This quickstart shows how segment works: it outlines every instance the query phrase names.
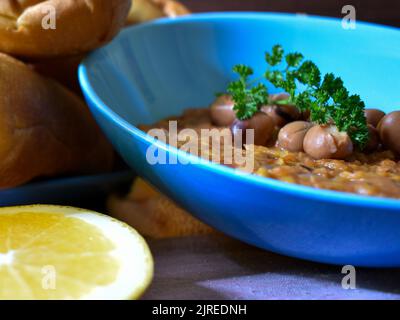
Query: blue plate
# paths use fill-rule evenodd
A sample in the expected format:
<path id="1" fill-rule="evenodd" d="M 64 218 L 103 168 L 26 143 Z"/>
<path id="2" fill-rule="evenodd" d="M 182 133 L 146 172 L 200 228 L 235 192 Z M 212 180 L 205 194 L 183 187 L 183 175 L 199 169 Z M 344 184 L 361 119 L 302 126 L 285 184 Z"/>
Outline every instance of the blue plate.
<path id="1" fill-rule="evenodd" d="M 28 205 L 31 204 L 50 204 L 71 205 L 82 206 L 89 203 L 90 208 L 102 208 L 105 198 L 110 192 L 114 191 L 119 187 L 129 184 L 135 175 L 130 171 L 119 171 L 121 172 L 108 173 L 96 175 L 71 177 L 57 178 L 35 182 L 19 187 L 0 191 L 0 206 Z"/>
<path id="2" fill-rule="evenodd" d="M 160 152 L 178 156 L 180 160 L 195 160 L 194 157 L 158 142 L 135 127 L 138 124 L 155 122 L 167 116 L 181 114 L 186 107 L 209 105 L 215 93 L 222 90 L 233 76 L 231 69 L 234 64 L 245 63 L 254 66 L 257 71 L 265 68 L 263 53 L 278 42 L 289 51 L 299 51 L 319 65 L 323 72 L 332 71 L 341 76 L 351 91 L 360 94 L 370 107 L 378 107 L 388 111 L 400 106 L 400 30 L 358 22 L 355 30 L 344 30 L 340 20 L 325 18 L 277 14 L 232 13 L 228 14 L 200 14 L 174 20 L 162 20 L 125 30 L 109 45 L 94 52 L 81 64 L 79 72 L 80 81 L 90 108 L 104 131 L 123 157 L 138 173 L 204 222 L 232 236 L 259 247 L 289 256 L 326 263 L 386 267 L 400 266 L 400 200 L 370 197 L 310 188 L 245 174 L 226 167 L 204 161 L 188 164 L 150 165 L 146 158 L 148 147 L 155 143 Z"/>

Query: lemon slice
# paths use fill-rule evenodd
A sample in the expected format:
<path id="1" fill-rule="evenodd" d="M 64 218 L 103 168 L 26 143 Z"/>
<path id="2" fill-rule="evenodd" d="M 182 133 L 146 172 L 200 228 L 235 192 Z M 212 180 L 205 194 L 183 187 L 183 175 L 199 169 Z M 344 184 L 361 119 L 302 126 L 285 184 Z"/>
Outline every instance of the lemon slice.
<path id="1" fill-rule="evenodd" d="M 0 299 L 123 299 L 138 298 L 150 283 L 153 273 L 153 260 L 147 244 L 138 233 L 127 225 L 109 217 L 95 212 L 69 207 L 38 205 L 0 208 Z"/>

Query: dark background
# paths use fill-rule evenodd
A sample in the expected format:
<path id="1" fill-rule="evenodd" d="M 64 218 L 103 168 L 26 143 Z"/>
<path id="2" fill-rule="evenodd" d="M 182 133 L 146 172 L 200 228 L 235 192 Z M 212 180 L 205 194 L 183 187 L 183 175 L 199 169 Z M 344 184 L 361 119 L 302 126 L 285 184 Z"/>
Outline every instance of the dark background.
<path id="1" fill-rule="evenodd" d="M 185 4 L 194 12 L 215 11 L 264 11 L 287 12 L 305 13 L 319 15 L 339 17 L 343 17 L 341 10 L 344 5 L 353 5 L 356 9 L 356 19 L 400 27 L 400 0 L 349 0 L 345 1 L 339 0 L 180 0 Z"/>

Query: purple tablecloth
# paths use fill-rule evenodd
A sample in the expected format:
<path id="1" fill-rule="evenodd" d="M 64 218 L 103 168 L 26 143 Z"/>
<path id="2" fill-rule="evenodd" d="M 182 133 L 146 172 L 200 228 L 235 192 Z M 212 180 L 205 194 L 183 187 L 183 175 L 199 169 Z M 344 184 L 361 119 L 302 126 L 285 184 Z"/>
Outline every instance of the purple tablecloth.
<path id="1" fill-rule="evenodd" d="M 331 266 L 308 262 L 281 256 L 261 250 L 222 236 L 201 236 L 196 237 L 162 240 L 148 240 L 155 259 L 155 277 L 152 285 L 143 299 L 193 299 L 197 300 L 206 299 L 400 299 L 400 269 L 356 269 L 356 289 L 344 290 L 341 284 L 343 276 L 340 266 Z"/>

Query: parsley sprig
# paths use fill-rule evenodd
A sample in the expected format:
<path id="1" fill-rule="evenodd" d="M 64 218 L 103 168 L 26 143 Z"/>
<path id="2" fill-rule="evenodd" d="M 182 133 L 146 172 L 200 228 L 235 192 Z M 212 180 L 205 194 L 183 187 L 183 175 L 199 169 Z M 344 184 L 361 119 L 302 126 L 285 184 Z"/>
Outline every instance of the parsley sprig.
<path id="1" fill-rule="evenodd" d="M 340 131 L 347 132 L 354 143 L 361 149 L 367 144 L 369 135 L 364 111 L 365 106 L 359 95 L 350 95 L 340 78 L 331 73 L 327 74 L 322 78 L 319 68 L 311 60 L 305 60 L 302 54 L 297 52 L 285 54 L 281 45 L 275 45 L 270 52 L 266 53 L 265 57 L 268 67 L 264 75 L 265 79 L 275 86 L 289 94 L 288 98 L 274 103 L 281 104 L 293 104 L 301 111 L 310 111 L 311 121 L 320 124 L 335 124 Z M 244 120 L 252 117 L 262 105 L 268 104 L 268 92 L 266 86 L 262 83 L 255 84 L 248 79 L 255 73 L 250 67 L 243 65 L 236 65 L 233 70 L 239 75 L 239 80 L 229 83 L 228 90 L 235 103 L 234 109 L 238 118 Z"/>
<path id="2" fill-rule="evenodd" d="M 236 65 L 233 69 L 239 76 L 239 80 L 230 83 L 227 90 L 232 96 L 232 98 L 235 102 L 234 109 L 236 112 L 237 118 L 243 120 L 251 118 L 259 109 L 259 107 L 267 103 L 268 99 L 268 92 L 266 86 L 262 83 L 252 86 L 249 83 L 249 77 L 254 74 L 253 69 L 247 66 L 243 65 Z"/>

